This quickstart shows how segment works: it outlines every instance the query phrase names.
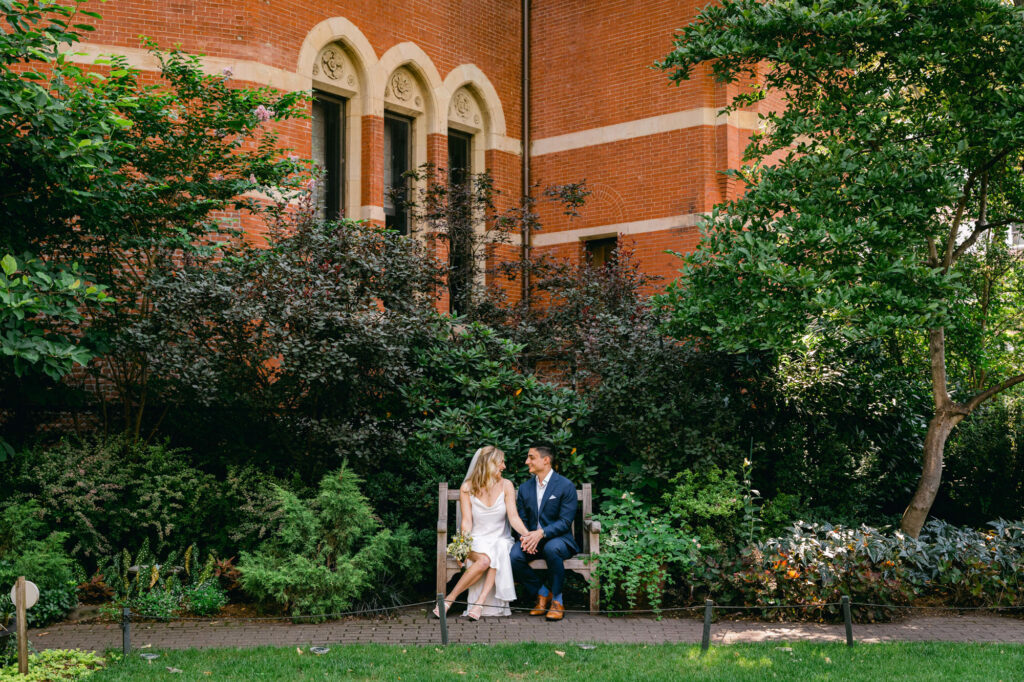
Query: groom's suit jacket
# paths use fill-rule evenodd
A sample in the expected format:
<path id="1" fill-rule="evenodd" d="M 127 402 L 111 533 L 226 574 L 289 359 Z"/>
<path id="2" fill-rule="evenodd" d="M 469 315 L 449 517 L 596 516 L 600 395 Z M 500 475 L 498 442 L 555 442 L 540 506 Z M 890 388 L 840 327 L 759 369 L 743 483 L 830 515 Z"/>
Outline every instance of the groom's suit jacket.
<path id="1" fill-rule="evenodd" d="M 543 529 L 545 541 L 559 536 L 574 553 L 579 553 L 579 548 L 571 532 L 572 524 L 576 514 L 578 504 L 576 488 L 572 482 L 557 472 L 553 472 L 544 491 L 544 498 L 538 515 L 537 488 L 537 477 L 533 476 L 519 487 L 517 495 L 517 508 L 521 519 L 529 530 Z"/>

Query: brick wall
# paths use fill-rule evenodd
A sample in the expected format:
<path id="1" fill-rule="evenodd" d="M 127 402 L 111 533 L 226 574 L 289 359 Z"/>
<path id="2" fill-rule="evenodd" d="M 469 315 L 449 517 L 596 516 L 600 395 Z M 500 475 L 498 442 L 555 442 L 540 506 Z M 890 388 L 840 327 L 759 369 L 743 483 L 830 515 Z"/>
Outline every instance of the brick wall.
<path id="1" fill-rule="evenodd" d="M 696 216 L 740 190 L 720 172 L 738 166 L 757 113 L 716 122 L 712 112 L 726 104 L 730 89 L 713 82 L 706 68 L 677 86 L 652 65 L 670 52 L 674 32 L 691 21 L 706 1 L 653 0 L 639 4 L 628 0 L 534 0 L 532 42 L 532 176 L 543 184 L 561 184 L 585 180 L 593 193 L 577 218 L 568 218 L 551 204 L 541 209 L 545 229 L 535 250 L 576 259 L 583 254 L 579 239 L 619 233 L 621 243 L 631 243 L 645 271 L 671 280 L 679 267 L 678 259 L 663 252 L 668 249 L 685 252 L 697 246 Z"/>
<path id="2" fill-rule="evenodd" d="M 712 112 L 724 104 L 730 91 L 712 82 L 706 69 L 677 87 L 651 65 L 671 50 L 673 32 L 690 21 L 705 1 L 657 0 L 639 3 L 626 0 L 532 0 L 531 81 L 532 125 L 532 178 L 548 185 L 586 180 L 593 194 L 579 217 L 571 220 L 551 206 L 540 205 L 544 228 L 535 249 L 579 259 L 582 239 L 619 233 L 651 274 L 672 278 L 679 263 L 664 250 L 690 251 L 696 244 L 695 216 L 740 190 L 720 172 L 738 166 L 754 117 L 715 120 Z M 254 62 L 292 74 L 301 73 L 300 52 L 315 26 L 332 17 L 344 17 L 363 35 L 378 59 L 399 43 L 412 42 L 427 55 L 442 80 L 455 68 L 470 63 L 486 74 L 500 101 L 508 140 L 521 140 L 520 61 L 520 3 L 508 0 L 363 0 L 358 2 L 273 0 L 114 0 L 98 8 L 104 15 L 89 43 L 130 50 L 139 46 L 139 35 L 151 36 L 165 48 L 176 44 L 214 59 Z M 383 203 L 383 120 L 350 108 L 349 116 L 361 116 L 359 207 L 380 207 Z M 520 157 L 508 149 L 492 148 L 484 156 L 500 191 L 499 208 L 509 208 L 520 191 Z M 304 156 L 310 153 L 310 122 L 294 121 L 281 126 L 282 142 Z M 428 136 L 426 159 L 444 164 L 448 141 L 442 133 Z M 514 257 L 518 246 L 502 248 L 502 257 Z M 243 222 L 258 238 L 258 225 Z"/>

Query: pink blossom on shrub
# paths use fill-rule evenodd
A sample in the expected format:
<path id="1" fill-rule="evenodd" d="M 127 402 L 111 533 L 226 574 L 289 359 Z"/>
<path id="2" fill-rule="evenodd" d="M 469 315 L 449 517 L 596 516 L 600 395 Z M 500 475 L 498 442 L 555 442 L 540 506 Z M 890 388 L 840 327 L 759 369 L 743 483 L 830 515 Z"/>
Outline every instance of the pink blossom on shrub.
<path id="1" fill-rule="evenodd" d="M 257 118 L 261 122 L 266 122 L 272 119 L 275 114 L 274 110 L 268 108 L 263 105 L 259 105 L 254 112 Z"/>

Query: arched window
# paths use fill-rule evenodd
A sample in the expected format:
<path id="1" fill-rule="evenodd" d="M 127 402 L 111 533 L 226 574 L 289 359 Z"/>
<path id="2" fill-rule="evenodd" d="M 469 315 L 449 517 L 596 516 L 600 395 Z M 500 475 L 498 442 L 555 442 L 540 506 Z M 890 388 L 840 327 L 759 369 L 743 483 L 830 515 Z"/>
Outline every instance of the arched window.
<path id="1" fill-rule="evenodd" d="M 312 157 L 323 174 L 315 197 L 321 217 L 334 220 L 340 216 L 358 217 L 359 171 L 358 165 L 359 123 L 358 112 L 350 114 L 350 105 L 360 97 L 361 80 L 356 66 L 357 62 L 341 42 L 333 42 L 322 48 L 316 58 L 311 70 L 313 78 L 313 93 L 311 131 L 311 145 Z"/>
<path id="2" fill-rule="evenodd" d="M 345 136 L 346 100 L 321 91 L 315 91 L 312 106 L 312 157 L 323 174 L 316 198 L 318 211 L 323 218 L 335 220 L 344 212 L 345 200 Z"/>
<path id="3" fill-rule="evenodd" d="M 484 133 L 484 119 L 480 105 L 474 93 L 467 87 L 462 86 L 454 93 L 449 103 L 448 120 L 448 159 L 450 200 L 463 201 L 467 203 L 464 215 L 479 223 L 471 225 L 471 232 L 450 232 L 448 253 L 449 267 L 449 291 L 450 311 L 454 314 L 469 312 L 461 308 L 471 306 L 473 289 L 483 284 L 486 255 L 474 242 L 482 238 L 485 226 L 473 200 L 472 175 L 485 172 L 483 141 Z"/>
<path id="4" fill-rule="evenodd" d="M 408 204 L 412 184 L 405 174 L 413 170 L 426 161 L 426 131 L 422 121 L 424 113 L 424 100 L 423 89 L 416 75 L 409 69 L 403 66 L 395 70 L 389 77 L 385 91 L 384 140 L 384 161 L 383 165 L 385 226 L 408 235 L 410 227 Z"/>

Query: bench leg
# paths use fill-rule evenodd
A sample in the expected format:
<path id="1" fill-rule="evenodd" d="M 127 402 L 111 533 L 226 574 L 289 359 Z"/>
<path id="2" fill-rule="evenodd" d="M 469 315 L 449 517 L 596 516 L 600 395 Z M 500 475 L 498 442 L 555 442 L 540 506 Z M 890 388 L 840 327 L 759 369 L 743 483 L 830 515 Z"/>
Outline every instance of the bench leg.
<path id="1" fill-rule="evenodd" d="M 590 590 L 590 613 L 593 615 L 598 615 L 599 610 L 600 586 L 595 581 Z"/>

